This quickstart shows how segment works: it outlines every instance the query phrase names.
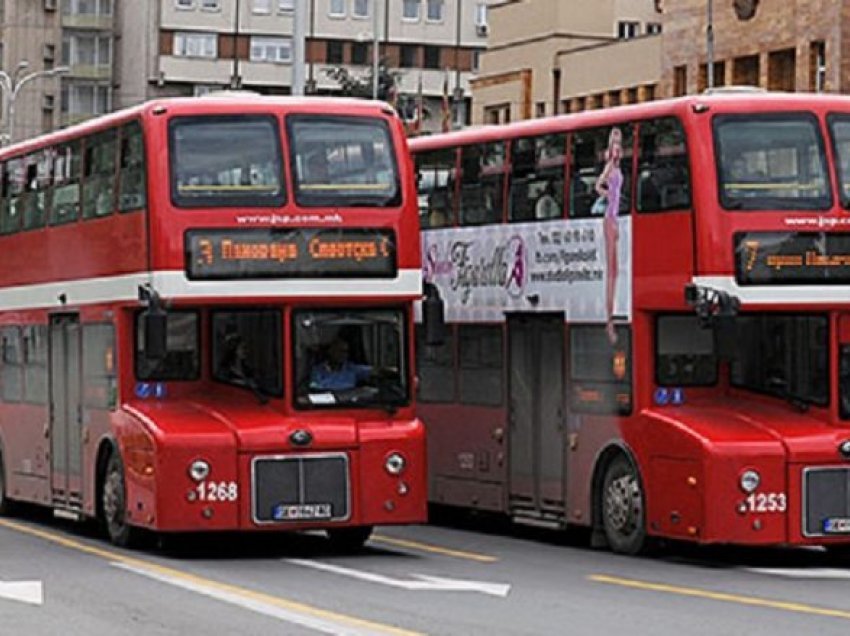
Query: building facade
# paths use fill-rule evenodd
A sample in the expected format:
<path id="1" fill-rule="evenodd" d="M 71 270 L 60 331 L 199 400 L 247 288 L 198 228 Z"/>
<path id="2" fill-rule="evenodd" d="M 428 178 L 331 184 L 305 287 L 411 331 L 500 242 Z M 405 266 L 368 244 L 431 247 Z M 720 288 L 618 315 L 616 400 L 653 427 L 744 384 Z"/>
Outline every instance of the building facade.
<path id="1" fill-rule="evenodd" d="M 710 86 L 752 85 L 770 90 L 850 92 L 850 54 L 841 52 L 850 32 L 850 0 L 596 0 L 591 3 L 578 0 L 508 0 L 491 9 L 491 35 L 487 52 L 482 56 L 481 71 L 473 82 L 473 123 L 494 123 L 701 92 Z M 709 9 L 713 36 L 712 79 L 709 83 Z"/>

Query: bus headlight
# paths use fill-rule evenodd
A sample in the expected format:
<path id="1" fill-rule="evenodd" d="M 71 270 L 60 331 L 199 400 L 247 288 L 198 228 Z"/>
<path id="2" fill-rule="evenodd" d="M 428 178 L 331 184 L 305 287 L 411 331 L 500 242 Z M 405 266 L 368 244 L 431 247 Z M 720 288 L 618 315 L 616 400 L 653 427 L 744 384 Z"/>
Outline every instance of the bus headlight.
<path id="1" fill-rule="evenodd" d="M 199 482 L 203 481 L 210 474 L 210 467 L 209 463 L 203 460 L 195 460 L 190 465 L 188 471 L 189 475 L 194 481 Z"/>
<path id="2" fill-rule="evenodd" d="M 402 473 L 406 466 L 406 460 L 399 452 L 393 452 L 385 459 L 385 470 L 392 475 L 398 475 Z"/>
<path id="3" fill-rule="evenodd" d="M 754 470 L 747 470 L 741 474 L 739 484 L 742 490 L 746 493 L 751 493 L 757 489 L 760 483 L 760 476 L 758 472 Z"/>

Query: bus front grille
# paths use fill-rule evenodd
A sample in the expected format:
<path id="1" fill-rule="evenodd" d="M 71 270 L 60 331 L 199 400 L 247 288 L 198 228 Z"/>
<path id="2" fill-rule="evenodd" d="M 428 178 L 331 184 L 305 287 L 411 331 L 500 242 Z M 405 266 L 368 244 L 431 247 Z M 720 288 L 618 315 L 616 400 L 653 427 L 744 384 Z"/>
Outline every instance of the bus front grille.
<path id="1" fill-rule="evenodd" d="M 833 467 L 829 468 L 809 468 L 804 470 L 804 535 L 809 536 L 840 536 L 850 534 L 850 468 Z"/>
<path id="2" fill-rule="evenodd" d="M 256 523 L 286 523 L 332 521 L 348 520 L 350 507 L 348 459 L 344 453 L 315 455 L 260 457 L 253 460 L 253 518 Z"/>

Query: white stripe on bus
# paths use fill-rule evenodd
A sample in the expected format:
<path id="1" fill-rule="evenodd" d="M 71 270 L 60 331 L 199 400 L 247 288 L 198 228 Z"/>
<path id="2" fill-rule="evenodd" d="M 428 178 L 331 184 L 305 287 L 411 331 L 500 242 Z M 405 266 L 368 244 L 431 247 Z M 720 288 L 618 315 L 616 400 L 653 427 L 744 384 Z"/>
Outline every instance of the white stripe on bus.
<path id="1" fill-rule="evenodd" d="M 421 269 L 400 269 L 395 279 L 278 279 L 248 280 L 242 279 L 199 281 L 189 281 L 183 271 L 142 272 L 122 275 L 18 286 L 0 289 L 0 311 L 46 308 L 138 300 L 138 286 L 151 283 L 163 298 L 213 298 L 217 297 L 238 298 L 261 297 L 267 298 L 310 297 L 342 298 L 356 296 L 395 297 L 422 295 Z"/>
<path id="2" fill-rule="evenodd" d="M 743 303 L 775 305 L 792 304 L 796 305 L 807 304 L 847 303 L 850 298 L 847 285 L 777 285 L 755 286 L 739 286 L 733 276 L 697 276 L 692 279 L 694 284 L 724 291 L 735 296 Z"/>

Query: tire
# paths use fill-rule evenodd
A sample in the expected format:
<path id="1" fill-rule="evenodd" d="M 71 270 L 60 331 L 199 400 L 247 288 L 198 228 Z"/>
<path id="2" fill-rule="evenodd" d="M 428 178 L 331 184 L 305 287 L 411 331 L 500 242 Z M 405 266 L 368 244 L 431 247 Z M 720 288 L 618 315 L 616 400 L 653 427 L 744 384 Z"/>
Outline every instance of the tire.
<path id="1" fill-rule="evenodd" d="M 600 505 L 603 530 L 609 546 L 614 553 L 634 555 L 644 551 L 646 544 L 645 507 L 641 481 L 637 470 L 625 456 L 620 455 L 612 460 L 605 471 L 600 499 Z"/>
<path id="2" fill-rule="evenodd" d="M 126 520 L 126 509 L 127 505 L 125 476 L 123 466 L 119 453 L 115 451 L 110 455 L 105 471 L 101 496 L 104 529 L 110 541 L 118 547 L 134 547 L 142 544 L 142 530 L 131 526 Z"/>
<path id="3" fill-rule="evenodd" d="M 340 552 L 355 552 L 361 550 L 370 537 L 373 531 L 373 526 L 358 526 L 351 527 L 327 529 L 326 531 L 332 550 Z"/>
<path id="4" fill-rule="evenodd" d="M 14 502 L 8 498 L 6 490 L 6 483 L 5 470 L 2 453 L 0 453 L 0 516 L 8 516 L 13 512 L 14 506 Z"/>

